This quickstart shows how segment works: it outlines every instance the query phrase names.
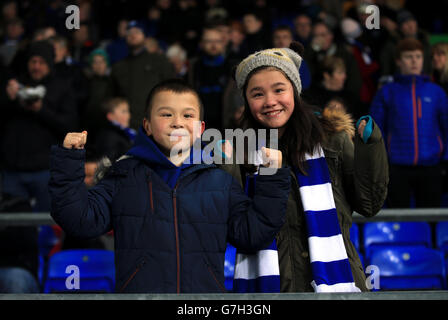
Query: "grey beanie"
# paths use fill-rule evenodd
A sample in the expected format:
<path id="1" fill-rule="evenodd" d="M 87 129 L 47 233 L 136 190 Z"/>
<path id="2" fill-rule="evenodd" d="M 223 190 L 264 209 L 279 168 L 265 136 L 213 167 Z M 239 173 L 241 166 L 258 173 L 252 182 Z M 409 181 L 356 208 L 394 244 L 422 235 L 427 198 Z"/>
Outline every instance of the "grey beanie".
<path id="1" fill-rule="evenodd" d="M 256 52 L 250 55 L 239 64 L 236 70 L 235 76 L 237 87 L 241 90 L 243 88 L 248 76 L 254 69 L 265 66 L 267 67 L 271 66 L 279 69 L 285 73 L 294 85 L 299 95 L 300 95 L 302 88 L 299 70 L 302 60 L 301 56 L 293 50 L 288 48 L 273 48 Z"/>

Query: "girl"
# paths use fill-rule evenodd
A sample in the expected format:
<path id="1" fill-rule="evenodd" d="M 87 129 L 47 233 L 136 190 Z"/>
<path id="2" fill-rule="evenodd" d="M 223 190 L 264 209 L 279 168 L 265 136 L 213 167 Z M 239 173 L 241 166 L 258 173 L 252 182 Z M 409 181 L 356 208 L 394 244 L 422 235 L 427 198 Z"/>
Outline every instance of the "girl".
<path id="1" fill-rule="evenodd" d="M 366 291 L 365 277 L 359 257 L 349 237 L 353 210 L 367 217 L 375 215 L 382 207 L 387 192 L 388 174 L 387 156 L 380 130 L 369 116 L 360 118 L 356 133 L 350 116 L 339 111 L 329 111 L 322 114 L 300 100 L 301 80 L 298 72 L 302 59 L 300 55 L 304 48 L 294 42 L 290 48 L 264 50 L 250 55 L 237 66 L 235 77 L 238 88 L 242 91 L 245 107 L 241 123 L 242 129 L 255 128 L 278 129 L 279 147 L 283 154 L 284 165 L 289 166 L 292 184 L 288 202 L 286 222 L 271 246 L 254 254 L 237 253 L 234 287 L 238 292 L 283 292 Z M 251 175 L 253 166 L 245 165 L 226 165 L 225 169 L 240 179 L 249 191 L 256 181 Z"/>

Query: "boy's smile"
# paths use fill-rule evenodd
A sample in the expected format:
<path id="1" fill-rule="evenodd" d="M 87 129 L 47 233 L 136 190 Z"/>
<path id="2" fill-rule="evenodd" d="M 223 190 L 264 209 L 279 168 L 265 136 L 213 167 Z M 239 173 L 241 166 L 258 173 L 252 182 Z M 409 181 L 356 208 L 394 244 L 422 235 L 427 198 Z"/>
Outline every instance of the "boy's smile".
<path id="1" fill-rule="evenodd" d="M 184 93 L 177 93 L 170 91 L 163 91 L 156 94 L 153 98 L 151 112 L 149 120 L 145 118 L 143 125 L 145 130 L 148 135 L 152 135 L 162 152 L 169 157 L 173 148 L 178 152 L 189 152 L 190 148 L 193 144 L 194 140 L 200 137 L 205 127 L 204 122 L 200 120 L 200 105 L 197 97 L 193 94 L 188 92 Z M 194 129 L 195 124 L 200 124 L 201 128 Z"/>

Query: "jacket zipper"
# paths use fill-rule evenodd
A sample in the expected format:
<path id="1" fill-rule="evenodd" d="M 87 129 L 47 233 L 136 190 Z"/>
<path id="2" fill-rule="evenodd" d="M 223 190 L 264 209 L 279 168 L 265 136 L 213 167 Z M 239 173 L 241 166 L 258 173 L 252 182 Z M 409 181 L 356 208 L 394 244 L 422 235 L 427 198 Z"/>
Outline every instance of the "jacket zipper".
<path id="1" fill-rule="evenodd" d="M 148 184 L 149 188 L 150 204 L 151 212 L 154 213 L 153 193 L 153 187 L 151 175 L 151 173 L 149 170 L 148 177 Z"/>
<path id="2" fill-rule="evenodd" d="M 149 183 L 150 200 L 150 205 L 152 213 L 154 213 L 153 195 L 152 186 L 152 180 L 150 180 Z"/>
<path id="3" fill-rule="evenodd" d="M 413 164 L 417 166 L 418 160 L 419 149 L 418 147 L 419 143 L 418 142 L 418 138 L 417 115 L 416 91 L 416 81 L 414 76 L 412 86 L 412 94 L 413 114 L 414 134 L 414 159 Z"/>
<path id="4" fill-rule="evenodd" d="M 135 270 L 131 275 L 126 281 L 123 285 L 120 290 L 120 292 L 123 292 L 126 287 L 127 287 L 130 282 L 136 275 L 145 264 L 147 262 L 144 260 L 141 262 L 140 262 Z"/>
<path id="5" fill-rule="evenodd" d="M 174 223 L 175 232 L 176 252 L 176 289 L 177 293 L 180 293 L 180 262 L 179 241 L 178 223 L 177 216 L 177 189 L 178 185 L 177 183 L 173 190 L 173 203 Z"/>

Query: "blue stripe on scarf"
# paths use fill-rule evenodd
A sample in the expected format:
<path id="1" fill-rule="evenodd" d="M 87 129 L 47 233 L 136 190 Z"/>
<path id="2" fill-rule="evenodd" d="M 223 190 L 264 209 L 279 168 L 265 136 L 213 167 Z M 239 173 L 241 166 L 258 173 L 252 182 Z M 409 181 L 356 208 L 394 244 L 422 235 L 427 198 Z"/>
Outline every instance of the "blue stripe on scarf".
<path id="1" fill-rule="evenodd" d="M 311 266 L 316 284 L 317 285 L 323 284 L 332 285 L 338 283 L 344 283 L 353 282 L 353 277 L 351 272 L 351 268 L 348 259 L 343 260 L 328 262 L 312 262 Z"/>
<path id="2" fill-rule="evenodd" d="M 300 179 L 299 179 L 301 187 L 305 186 L 309 186 L 323 184 L 331 182 L 329 172 L 325 158 L 320 158 L 316 159 L 311 159 L 306 161 L 307 167 L 306 166 L 307 175 L 301 174 L 297 168 L 294 169 L 296 176 L 300 175 Z"/>
<path id="3" fill-rule="evenodd" d="M 314 236 L 321 237 L 328 237 L 336 235 L 341 233 L 336 210 L 335 208 L 323 211 L 306 211 L 306 219 L 308 233 L 308 237 Z"/>
<path id="4" fill-rule="evenodd" d="M 251 280 L 243 279 L 234 279 L 234 291 L 236 292 L 253 293 L 258 292 L 271 293 L 280 292 L 280 285 L 279 276 L 265 276 L 255 279 L 249 279 Z"/>

